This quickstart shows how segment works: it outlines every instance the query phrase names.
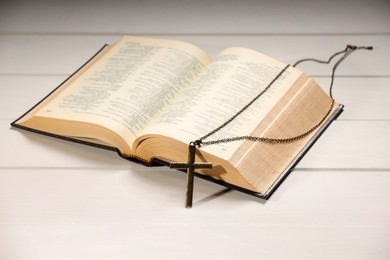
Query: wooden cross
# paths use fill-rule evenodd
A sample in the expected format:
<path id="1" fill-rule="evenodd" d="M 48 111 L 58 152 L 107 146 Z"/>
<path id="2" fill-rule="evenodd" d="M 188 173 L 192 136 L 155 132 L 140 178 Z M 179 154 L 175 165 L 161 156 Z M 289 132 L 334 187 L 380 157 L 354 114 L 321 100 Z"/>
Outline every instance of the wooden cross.
<path id="1" fill-rule="evenodd" d="M 185 207 L 187 208 L 191 208 L 192 206 L 193 195 L 194 179 L 194 169 L 207 168 L 212 168 L 212 163 L 207 162 L 203 163 L 196 163 L 195 160 L 196 149 L 196 145 L 193 141 L 189 145 L 188 159 L 187 163 L 174 162 L 170 163 L 170 168 L 179 169 L 187 169 L 187 183 L 186 198 Z"/>

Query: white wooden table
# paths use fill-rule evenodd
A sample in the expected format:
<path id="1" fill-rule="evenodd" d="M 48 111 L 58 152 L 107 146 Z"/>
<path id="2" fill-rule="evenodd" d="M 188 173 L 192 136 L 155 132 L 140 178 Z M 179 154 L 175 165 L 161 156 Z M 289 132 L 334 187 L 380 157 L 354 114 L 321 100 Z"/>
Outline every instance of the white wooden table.
<path id="1" fill-rule="evenodd" d="M 0 220 L 0 259 L 236 259 L 390 259 L 390 2 L 378 0 L 344 1 L 221 1 L 42 1 L 9 1 L 0 3 Z M 166 168 L 148 168 L 125 161 L 113 153 L 12 129 L 9 124 L 38 101 L 76 69 L 104 44 L 116 41 L 125 33 L 188 41 L 201 47 L 213 55 L 225 47 L 240 46 L 252 48 L 288 63 L 307 57 L 325 58 L 349 44 L 374 45 L 374 51 L 361 51 L 353 54 L 338 68 L 334 95 L 345 107 L 345 111 L 320 139 L 270 199 L 265 201 L 234 191 L 227 192 L 223 187 L 197 179 L 195 188 L 194 207 L 190 210 L 183 208 L 185 175 Z M 325 88 L 329 85 L 330 66 L 306 64 L 301 67 Z"/>

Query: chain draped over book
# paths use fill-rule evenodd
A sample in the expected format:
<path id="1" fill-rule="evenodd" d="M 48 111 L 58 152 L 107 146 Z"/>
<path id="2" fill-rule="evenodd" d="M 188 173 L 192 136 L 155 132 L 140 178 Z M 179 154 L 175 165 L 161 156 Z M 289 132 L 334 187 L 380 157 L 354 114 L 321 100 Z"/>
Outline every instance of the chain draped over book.
<path id="1" fill-rule="evenodd" d="M 365 49 L 372 50 L 372 47 L 347 45 L 347 47 L 342 51 L 338 52 L 334 54 L 326 61 L 310 58 L 300 60 L 296 62 L 293 66 L 294 67 L 303 62 L 308 61 L 312 61 L 325 64 L 329 64 L 332 60 L 332 59 L 341 54 L 345 54 L 335 63 L 332 70 L 331 81 L 329 89 L 329 94 L 332 101 L 327 111 L 317 124 L 313 126 L 305 132 L 301 134 L 292 137 L 284 138 L 275 138 L 252 136 L 242 136 L 232 137 L 209 141 L 203 141 L 207 138 L 211 136 L 223 128 L 231 122 L 248 108 L 265 93 L 270 89 L 274 82 L 278 80 L 282 75 L 291 65 L 286 65 L 267 86 L 262 91 L 240 110 L 234 115 L 226 121 L 216 128 L 207 134 L 195 141 L 193 143 L 198 147 L 217 144 L 243 140 L 255 141 L 269 143 L 273 144 L 290 143 L 304 138 L 309 135 L 315 130 L 324 122 L 331 112 L 334 106 L 335 101 L 332 94 L 333 83 L 334 81 L 335 72 L 340 63 L 350 54 L 355 51 L 359 49 Z"/>
<path id="2" fill-rule="evenodd" d="M 283 138 L 278 138 L 254 136 L 246 136 L 248 135 L 231 137 L 208 141 L 205 140 L 219 131 L 231 122 L 245 111 L 265 93 L 269 90 L 272 86 L 283 74 L 291 65 L 286 65 L 273 79 L 265 88 L 234 115 L 220 125 L 205 135 L 194 141 L 190 142 L 189 146 L 188 159 L 188 163 L 171 163 L 169 167 L 179 169 L 187 169 L 187 180 L 186 207 L 188 208 L 192 207 L 193 188 L 194 178 L 194 168 L 210 168 L 212 167 L 211 163 L 195 163 L 195 159 L 196 147 L 206 146 L 237 141 L 245 140 L 257 142 L 263 142 L 273 144 L 281 144 L 295 142 L 308 136 L 319 127 L 326 119 L 329 116 L 333 109 L 335 101 L 332 94 L 332 91 L 336 69 L 343 60 L 353 52 L 360 49 L 373 50 L 373 46 L 361 46 L 347 45 L 345 49 L 334 54 L 326 61 L 310 58 L 302 59 L 296 62 L 293 66 L 294 67 L 303 62 L 310 61 L 324 64 L 328 64 L 336 57 L 343 54 L 335 63 L 332 69 L 331 80 L 329 90 L 329 95 L 332 101 L 327 111 L 319 121 L 319 122 L 303 133 L 295 136 Z"/>

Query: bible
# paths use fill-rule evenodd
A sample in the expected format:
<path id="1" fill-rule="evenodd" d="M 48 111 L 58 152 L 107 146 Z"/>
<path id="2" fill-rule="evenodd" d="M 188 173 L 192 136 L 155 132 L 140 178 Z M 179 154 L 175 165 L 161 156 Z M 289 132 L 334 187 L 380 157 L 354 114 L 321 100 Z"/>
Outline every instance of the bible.
<path id="1" fill-rule="evenodd" d="M 212 59 L 206 52 L 191 44 L 179 41 L 131 36 L 125 36 L 114 44 L 106 45 L 79 69 L 22 116 L 10 124 L 14 127 L 93 146 L 117 151 L 121 157 L 150 166 L 187 161 L 188 144 L 211 131 L 227 120 L 256 95 L 263 91 L 261 97 L 225 127 L 209 137 L 210 141 L 239 136 L 259 136 L 266 139 L 285 139 L 300 135 L 313 128 L 310 134 L 289 142 L 256 142 L 246 139 L 242 139 L 201 147 L 196 152 L 195 159 L 199 162 L 212 162 L 212 168 L 196 169 L 196 176 L 263 198 L 268 198 L 318 138 L 343 109 L 342 105 L 336 102 L 310 77 L 295 67 L 289 67 L 268 87 L 269 83 L 287 66 L 283 63 L 254 50 L 238 47 L 224 49 Z"/>

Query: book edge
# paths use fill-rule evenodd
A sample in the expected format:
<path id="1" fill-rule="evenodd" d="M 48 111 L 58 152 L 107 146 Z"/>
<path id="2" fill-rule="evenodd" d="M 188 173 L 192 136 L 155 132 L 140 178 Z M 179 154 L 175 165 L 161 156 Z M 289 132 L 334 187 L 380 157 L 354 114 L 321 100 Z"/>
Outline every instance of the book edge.
<path id="1" fill-rule="evenodd" d="M 299 162 L 315 143 L 330 125 L 333 121 L 337 119 L 338 116 L 342 113 L 344 109 L 344 105 L 340 104 L 339 104 L 336 109 L 335 109 L 324 123 L 305 145 L 297 155 L 290 163 L 274 182 L 268 189 L 264 194 L 264 197 L 267 199 L 273 194 L 278 187 L 284 180 L 292 171 L 294 168 Z"/>
<path id="2" fill-rule="evenodd" d="M 151 163 L 144 160 L 136 156 L 129 155 L 121 153 L 119 149 L 115 147 L 107 145 L 101 144 L 96 143 L 83 140 L 72 137 L 65 136 L 43 131 L 28 127 L 23 126 L 13 122 L 11 125 L 12 127 L 35 133 L 53 138 L 63 140 L 70 142 L 76 143 L 93 147 L 102 149 L 116 152 L 120 157 L 130 161 L 142 164 L 146 166 L 151 166 Z"/>

